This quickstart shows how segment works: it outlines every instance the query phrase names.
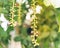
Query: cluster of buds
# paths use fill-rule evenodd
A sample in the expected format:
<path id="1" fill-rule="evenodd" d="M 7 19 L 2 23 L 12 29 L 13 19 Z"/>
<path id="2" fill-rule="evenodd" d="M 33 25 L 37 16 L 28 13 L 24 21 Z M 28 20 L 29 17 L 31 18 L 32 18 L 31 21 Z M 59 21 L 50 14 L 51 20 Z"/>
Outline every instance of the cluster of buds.
<path id="1" fill-rule="evenodd" d="M 37 29 L 38 27 L 38 20 L 35 14 L 34 16 L 33 14 L 34 18 L 32 21 L 31 28 L 34 30 L 32 31 L 31 32 L 32 44 L 33 42 L 34 46 L 38 46 L 40 44 L 37 42 L 37 38 L 39 35 L 39 33 Z"/>
<path id="2" fill-rule="evenodd" d="M 11 10 L 10 8 L 11 16 L 10 20 L 11 19 L 10 21 L 11 23 L 11 26 L 15 26 L 15 22 L 17 22 L 19 26 L 20 24 L 21 26 L 21 4 L 16 2 L 14 1 L 16 0 L 13 0 L 12 4 L 13 3 Z M 18 17 L 16 21 L 14 18 L 16 15 Z M 15 10 L 15 8 L 16 8 L 16 9 Z M 15 13 L 16 13 L 16 14 L 15 15 Z"/>
<path id="3" fill-rule="evenodd" d="M 37 36 L 31 35 L 32 42 L 34 46 L 35 48 L 35 46 L 39 46 L 39 42 L 38 44 L 36 37 Z"/>
<path id="4" fill-rule="evenodd" d="M 15 4 L 14 0 L 13 0 L 13 4 L 11 10 L 10 8 L 11 16 L 10 20 L 11 18 L 10 22 L 12 27 L 14 23 L 14 4 Z"/>
<path id="5" fill-rule="evenodd" d="M 36 1 L 34 0 L 33 1 L 33 13 L 32 17 L 33 17 L 31 24 L 31 28 L 33 29 L 31 33 L 32 42 L 34 45 L 34 47 L 39 46 L 39 43 L 37 41 L 37 37 L 39 36 L 38 27 L 38 17 L 36 15 L 36 9 L 35 11 L 36 7 L 35 5 Z"/>

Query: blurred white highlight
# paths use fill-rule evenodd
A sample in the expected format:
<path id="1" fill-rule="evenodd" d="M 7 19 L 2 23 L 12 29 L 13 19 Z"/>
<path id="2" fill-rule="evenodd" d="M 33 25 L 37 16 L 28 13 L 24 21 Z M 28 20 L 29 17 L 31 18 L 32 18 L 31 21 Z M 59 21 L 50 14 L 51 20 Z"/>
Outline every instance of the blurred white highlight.
<path id="1" fill-rule="evenodd" d="M 5 32 L 7 30 L 9 21 L 7 20 L 5 19 L 7 18 L 5 18 L 3 13 L 1 13 L 0 19 L 1 23 L 2 21 L 1 26 L 4 30 Z"/>

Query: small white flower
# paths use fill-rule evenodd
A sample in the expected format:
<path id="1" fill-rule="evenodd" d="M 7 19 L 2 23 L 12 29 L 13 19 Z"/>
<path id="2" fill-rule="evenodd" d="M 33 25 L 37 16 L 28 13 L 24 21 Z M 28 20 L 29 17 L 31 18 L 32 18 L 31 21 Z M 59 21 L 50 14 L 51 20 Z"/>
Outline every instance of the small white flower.
<path id="1" fill-rule="evenodd" d="M 6 20 L 3 13 L 1 13 L 0 20 L 0 21 L 4 22 L 2 21 L 6 21 Z"/>
<path id="2" fill-rule="evenodd" d="M 24 3 L 28 0 L 23 0 L 22 3 Z"/>
<path id="3" fill-rule="evenodd" d="M 53 5 L 55 9 L 56 8 L 60 8 L 60 0 L 44 0 L 44 4 L 47 6 Z"/>
<path id="4" fill-rule="evenodd" d="M 25 20 L 24 23 L 28 25 L 32 24 L 31 23 L 30 20 Z"/>
<path id="5" fill-rule="evenodd" d="M 57 0 L 53 1 L 55 0 L 50 0 L 51 4 L 56 8 L 60 8 L 60 0 Z"/>
<path id="6" fill-rule="evenodd" d="M 1 13 L 0 20 L 2 23 L 0 24 L 1 26 L 4 30 L 5 32 L 7 30 L 9 21 L 7 20 L 5 19 L 7 18 L 5 18 L 3 13 Z"/>
<path id="7" fill-rule="evenodd" d="M 26 18 L 24 23 L 28 25 L 30 25 L 31 21 L 31 14 L 29 12 L 26 14 Z"/>
<path id="8" fill-rule="evenodd" d="M 2 24 L 1 22 L 1 26 L 4 30 L 5 32 L 7 30 L 8 26 L 7 27 L 7 22 L 3 22 Z"/>
<path id="9" fill-rule="evenodd" d="M 42 7 L 38 5 L 36 7 L 36 13 L 40 14 L 42 9 Z"/>
<path id="10" fill-rule="evenodd" d="M 26 0 L 25 4 L 28 4 L 28 1 Z"/>
<path id="11" fill-rule="evenodd" d="M 26 7 L 27 8 L 31 7 L 27 4 Z"/>
<path id="12" fill-rule="evenodd" d="M 16 0 L 16 2 L 20 4 L 21 3 L 22 4 L 26 2 L 26 0 Z"/>
<path id="13" fill-rule="evenodd" d="M 27 10 L 30 12 L 28 13 L 33 14 L 33 10 L 31 8 Z"/>
<path id="14" fill-rule="evenodd" d="M 30 20 L 31 19 L 30 14 L 31 13 L 27 13 L 26 16 L 26 20 Z"/>
<path id="15" fill-rule="evenodd" d="M 20 4 L 20 2 L 21 4 L 23 0 L 16 0 L 16 2 Z"/>
<path id="16" fill-rule="evenodd" d="M 26 14 L 26 20 L 31 20 L 31 15 L 33 14 L 33 10 L 32 9 L 28 9 L 29 12 Z"/>

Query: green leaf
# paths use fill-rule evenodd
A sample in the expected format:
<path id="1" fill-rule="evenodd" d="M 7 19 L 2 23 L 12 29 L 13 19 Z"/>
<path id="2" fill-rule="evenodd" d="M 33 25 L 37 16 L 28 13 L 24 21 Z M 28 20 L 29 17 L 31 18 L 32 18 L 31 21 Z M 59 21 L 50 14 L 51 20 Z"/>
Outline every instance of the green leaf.
<path id="1" fill-rule="evenodd" d="M 57 21 L 59 25 L 59 31 L 57 32 L 60 32 L 60 8 L 58 8 L 56 12 L 56 17 L 57 15 L 56 19 L 57 17 Z"/>
<path id="2" fill-rule="evenodd" d="M 8 26 L 8 29 L 6 31 L 9 35 L 10 31 L 14 30 L 13 29 L 13 26 Z"/>
<path id="3" fill-rule="evenodd" d="M 39 37 L 38 35 L 37 42 L 39 42 L 43 39 L 47 38 L 49 36 L 49 32 L 43 32 Z"/>
<path id="4" fill-rule="evenodd" d="M 6 33 L 0 25 L 0 38 L 5 40 L 6 39 L 8 34 L 7 35 L 7 31 Z"/>
<path id="5" fill-rule="evenodd" d="M 1 6 L 0 8 L 0 13 L 1 13 L 3 9 L 2 8 Z"/>
<path id="6" fill-rule="evenodd" d="M 0 47 L 1 48 L 2 48 L 1 44 Z"/>

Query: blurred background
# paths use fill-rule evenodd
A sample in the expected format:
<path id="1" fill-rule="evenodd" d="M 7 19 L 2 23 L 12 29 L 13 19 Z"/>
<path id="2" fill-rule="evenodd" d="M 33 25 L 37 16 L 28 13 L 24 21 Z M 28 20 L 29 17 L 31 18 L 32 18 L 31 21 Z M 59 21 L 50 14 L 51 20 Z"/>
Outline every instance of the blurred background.
<path id="1" fill-rule="evenodd" d="M 0 48 L 60 48 L 60 0 L 0 0 Z"/>

